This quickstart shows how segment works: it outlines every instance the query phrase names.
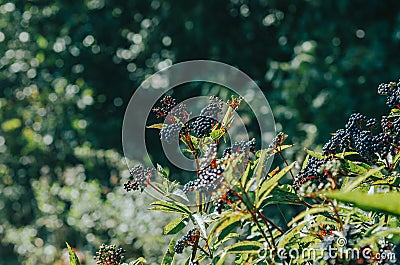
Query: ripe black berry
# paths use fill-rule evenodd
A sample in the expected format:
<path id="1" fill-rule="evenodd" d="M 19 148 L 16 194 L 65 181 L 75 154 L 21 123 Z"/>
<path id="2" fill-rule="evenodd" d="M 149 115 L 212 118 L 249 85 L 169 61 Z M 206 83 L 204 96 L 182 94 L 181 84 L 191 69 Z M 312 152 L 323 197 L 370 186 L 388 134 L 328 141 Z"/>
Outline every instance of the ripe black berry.
<path id="1" fill-rule="evenodd" d="M 222 113 L 223 105 L 224 104 L 222 100 L 221 100 L 217 97 L 212 96 L 212 97 L 209 98 L 210 102 L 206 107 L 201 110 L 200 116 L 208 117 L 212 118 L 218 121 Z"/>
<path id="2" fill-rule="evenodd" d="M 176 104 L 176 100 L 170 96 L 165 96 L 164 98 L 160 100 L 161 106 L 162 107 L 159 107 L 153 108 L 153 112 L 155 113 L 157 118 L 164 117 L 166 117 L 171 110 Z"/>
<path id="3" fill-rule="evenodd" d="M 223 174 L 223 168 L 219 165 L 216 166 L 210 165 L 206 167 L 205 168 L 198 171 L 198 179 L 191 181 L 184 185 L 184 186 L 183 190 L 186 192 L 196 190 L 205 191 L 214 190 L 218 188 L 223 180 L 222 172 Z"/>
<path id="4" fill-rule="evenodd" d="M 182 126 L 180 123 L 176 123 L 174 124 L 170 124 L 166 126 L 163 127 L 160 132 L 160 139 L 163 141 L 168 142 L 166 143 L 178 142 L 179 138 L 179 135 L 182 128 Z"/>
<path id="5" fill-rule="evenodd" d="M 102 244 L 99 249 L 96 253 L 96 256 L 93 258 L 96 260 L 96 264 L 101 265 L 119 265 L 123 263 L 125 258 L 122 254 L 126 252 L 123 248 L 118 248 L 114 245 L 108 245 Z"/>
<path id="6" fill-rule="evenodd" d="M 192 228 L 194 229 L 191 229 L 182 237 L 177 241 L 174 247 L 174 249 L 175 253 L 180 254 L 181 254 L 186 247 L 191 246 L 195 243 L 196 239 L 201 236 L 200 235 L 199 230 L 196 228 Z"/>
<path id="7" fill-rule="evenodd" d="M 134 191 L 139 190 L 143 191 L 154 172 L 154 169 L 149 168 L 143 169 L 143 167 L 139 165 L 136 166 L 130 170 L 130 175 L 129 179 L 124 185 L 124 189 L 128 192 L 132 190 Z"/>

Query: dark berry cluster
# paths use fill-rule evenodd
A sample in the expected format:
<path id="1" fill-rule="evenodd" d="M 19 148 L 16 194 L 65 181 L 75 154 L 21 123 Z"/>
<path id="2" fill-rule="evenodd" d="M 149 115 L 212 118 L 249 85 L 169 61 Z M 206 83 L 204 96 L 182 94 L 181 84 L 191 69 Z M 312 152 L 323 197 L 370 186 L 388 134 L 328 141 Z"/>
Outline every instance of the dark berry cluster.
<path id="1" fill-rule="evenodd" d="M 125 258 L 123 254 L 123 253 L 127 252 L 122 248 L 118 248 L 114 245 L 108 245 L 102 244 L 99 249 L 96 253 L 96 256 L 93 258 L 96 260 L 96 264 L 101 265 L 119 265 L 123 263 Z"/>
<path id="2" fill-rule="evenodd" d="M 214 209 L 214 211 L 218 213 L 219 214 L 223 213 L 222 212 L 228 204 L 232 204 L 233 203 L 237 200 L 237 196 L 236 192 L 231 189 L 228 189 L 221 198 L 218 199 Z"/>
<path id="3" fill-rule="evenodd" d="M 208 145 L 208 148 L 204 153 L 199 160 L 200 168 L 201 169 L 203 169 L 210 165 L 212 163 L 216 161 L 217 151 L 217 145 L 216 143 L 212 143 Z"/>
<path id="4" fill-rule="evenodd" d="M 160 100 L 160 103 L 161 105 L 162 106 L 153 108 L 153 112 L 156 114 L 157 118 L 164 117 L 166 117 L 168 114 L 176 105 L 177 104 L 175 99 L 170 96 L 165 96 L 164 98 Z"/>
<path id="5" fill-rule="evenodd" d="M 295 187 L 299 187 L 303 184 L 308 181 L 319 181 L 317 182 L 323 181 L 324 174 L 322 174 L 319 170 L 322 165 L 327 162 L 327 160 L 321 159 L 314 157 L 310 157 L 304 169 L 303 169 L 297 174 L 295 179 L 294 184 Z"/>
<path id="6" fill-rule="evenodd" d="M 400 109 L 400 80 L 397 82 L 383 83 L 378 86 L 378 93 L 386 96 L 386 104 L 389 108 L 393 109 L 394 108 Z"/>
<path id="7" fill-rule="evenodd" d="M 212 96 L 209 100 L 210 100 L 209 104 L 204 108 L 201 111 L 200 116 L 208 117 L 212 118 L 218 121 L 222 113 L 222 111 L 224 104 L 222 100 L 221 100 L 217 97 Z"/>
<path id="8" fill-rule="evenodd" d="M 199 116 L 185 124 L 185 126 L 184 130 L 187 132 L 193 132 L 196 137 L 200 138 L 204 136 L 208 136 L 211 132 L 214 127 L 218 124 L 217 120 L 211 117 L 203 116 Z"/>
<path id="9" fill-rule="evenodd" d="M 130 170 L 130 175 L 129 179 L 124 185 L 124 189 L 128 192 L 132 190 L 134 191 L 138 190 L 143 191 L 150 179 L 154 173 L 154 169 L 149 168 L 143 169 L 143 167 L 139 165 L 136 166 Z"/>
<path id="10" fill-rule="evenodd" d="M 224 171 L 222 167 L 218 165 L 211 164 L 204 168 L 205 169 L 201 169 L 196 173 L 198 174 L 198 178 L 185 184 L 183 190 L 186 192 L 195 190 L 204 191 L 208 191 L 217 189 L 221 184 L 223 180 L 223 176 L 222 175 Z"/>
<path id="11" fill-rule="evenodd" d="M 200 233 L 198 229 L 196 228 L 192 228 L 194 229 L 189 230 L 186 234 L 177 241 L 174 247 L 174 249 L 175 253 L 180 254 L 182 253 L 185 248 L 189 246 L 193 246 L 193 245 L 199 236 L 200 238 Z"/>
<path id="12" fill-rule="evenodd" d="M 380 160 L 384 160 L 389 154 L 393 156 L 398 152 L 398 141 L 400 132 L 399 119 L 397 119 L 391 123 L 388 121 L 387 117 L 383 117 L 381 124 L 384 125 L 383 130 L 384 131 L 374 135 L 372 130 L 376 125 L 376 120 L 372 119 L 366 120 L 366 116 L 356 113 L 350 116 L 349 120 L 344 129 L 338 130 L 325 145 L 323 148 L 323 155 L 329 155 L 346 150 L 354 150 L 365 160 L 373 163 L 380 159 Z M 364 123 L 367 130 L 363 129 Z"/>
<path id="13" fill-rule="evenodd" d="M 299 172 L 294 183 L 298 187 L 308 180 L 313 179 L 318 179 L 325 174 L 319 172 L 319 168 L 328 161 L 332 159 L 333 155 L 345 151 L 355 151 L 364 160 L 369 163 L 375 163 L 379 161 L 383 162 L 386 166 L 390 167 L 392 158 L 400 152 L 400 117 L 395 115 L 381 117 L 381 123 L 382 131 L 377 133 L 373 133 L 377 126 L 377 119 L 368 119 L 363 115 L 359 113 L 355 113 L 350 116 L 344 128 L 337 131 L 323 147 L 322 153 L 327 159 L 310 158 L 305 168 Z M 378 88 L 378 93 L 387 96 L 387 105 L 391 108 L 400 108 L 400 80 L 398 83 L 392 82 L 388 84 L 381 84 Z"/>
<path id="14" fill-rule="evenodd" d="M 248 155 L 255 152 L 255 139 L 253 138 L 252 140 L 248 141 L 246 141 L 234 142 L 232 146 L 227 148 L 223 151 L 222 157 L 233 155 L 234 156 L 242 154 Z"/>
<path id="15" fill-rule="evenodd" d="M 279 132 L 274 138 L 270 144 L 269 147 L 271 149 L 275 149 L 279 147 L 280 146 L 282 146 L 283 142 L 288 136 L 288 135 L 282 132 Z"/>
<path id="16" fill-rule="evenodd" d="M 177 123 L 173 124 L 169 124 L 163 127 L 160 131 L 160 139 L 163 141 L 168 142 L 166 143 L 178 142 L 180 133 L 182 126 L 180 123 Z"/>

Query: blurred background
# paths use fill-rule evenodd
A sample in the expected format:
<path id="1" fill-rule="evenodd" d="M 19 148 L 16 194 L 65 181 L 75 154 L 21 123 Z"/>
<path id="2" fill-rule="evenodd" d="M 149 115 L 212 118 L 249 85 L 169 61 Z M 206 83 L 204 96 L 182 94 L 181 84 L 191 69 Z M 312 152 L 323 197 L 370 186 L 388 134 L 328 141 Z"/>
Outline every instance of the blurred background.
<path id="1" fill-rule="evenodd" d="M 76 248 L 87 264 L 95 264 L 91 257 L 102 242 L 122 245 L 130 257 L 144 256 L 156 265 L 166 246 L 166 241 L 161 236 L 162 226 L 167 221 L 164 214 L 146 212 L 149 197 L 124 193 L 119 180 L 129 174 L 123 158 L 121 139 L 121 128 L 125 108 L 136 87 L 149 75 L 174 63 L 192 59 L 208 59 L 220 61 L 237 67 L 255 80 L 264 91 L 274 113 L 278 131 L 284 130 L 295 145 L 287 155 L 291 160 L 304 158 L 303 147 L 318 149 L 338 128 L 342 128 L 350 113 L 357 111 L 372 117 L 385 113 L 384 98 L 377 96 L 376 89 L 379 83 L 398 79 L 400 70 L 400 1 L 254 0 L 187 1 L 183 0 L 89 0 L 77 1 L 18 0 L 10 2 L 0 0 L 0 264 L 62 264 L 66 240 Z M 219 89 L 206 84 L 192 84 L 197 95 L 221 94 Z M 155 153 L 153 159 L 163 164 L 162 158 Z M 185 94 L 173 93 L 176 98 L 186 98 Z"/>

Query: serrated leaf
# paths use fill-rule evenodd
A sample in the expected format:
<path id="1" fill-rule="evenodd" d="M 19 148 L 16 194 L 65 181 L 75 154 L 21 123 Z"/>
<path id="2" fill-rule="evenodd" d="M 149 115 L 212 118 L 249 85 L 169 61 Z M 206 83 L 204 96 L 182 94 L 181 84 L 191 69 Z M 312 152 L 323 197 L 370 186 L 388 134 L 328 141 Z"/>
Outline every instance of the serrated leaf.
<path id="1" fill-rule="evenodd" d="M 148 209 L 151 210 L 156 210 L 166 212 L 170 212 L 184 214 L 191 215 L 191 212 L 189 208 L 181 203 L 177 202 L 163 201 L 157 201 L 150 204 L 156 206 Z"/>
<path id="2" fill-rule="evenodd" d="M 306 153 L 313 157 L 320 159 L 324 159 L 324 157 L 321 153 L 315 152 L 311 150 L 305 148 Z"/>
<path id="3" fill-rule="evenodd" d="M 255 241 L 242 241 L 233 244 L 225 248 L 224 249 L 225 252 L 235 254 L 246 254 L 244 253 L 251 254 L 257 254 L 260 250 L 260 249 L 264 248 L 264 245 L 262 243 Z"/>
<path id="4" fill-rule="evenodd" d="M 141 265 L 147 263 L 147 261 L 142 257 L 141 257 L 137 259 L 136 260 L 129 263 L 128 265 Z"/>
<path id="5" fill-rule="evenodd" d="M 205 226 L 205 223 L 201 215 L 202 214 L 197 213 L 191 216 L 194 218 L 195 222 L 198 226 L 200 230 L 201 235 L 205 238 L 207 238 L 207 234 Z"/>
<path id="6" fill-rule="evenodd" d="M 157 164 L 157 171 L 159 176 L 164 178 L 168 178 L 168 174 L 164 168 L 159 164 Z"/>
<path id="7" fill-rule="evenodd" d="M 288 231 L 281 237 L 277 246 L 278 249 L 282 249 L 289 243 L 291 239 L 301 231 L 301 229 L 309 223 L 310 222 L 306 220 L 297 225 L 293 228 Z"/>
<path id="8" fill-rule="evenodd" d="M 175 234 L 182 230 L 186 225 L 188 221 L 188 220 L 187 216 L 183 216 L 173 220 L 165 226 L 163 231 L 164 235 L 173 234 Z"/>
<path id="9" fill-rule="evenodd" d="M 381 212 L 395 215 L 400 216 L 400 193 L 396 192 L 380 193 L 368 194 L 367 192 L 357 191 L 345 192 L 336 190 L 336 191 L 321 193 L 324 196 L 328 198 L 335 199 L 342 202 L 351 203 L 357 207 L 363 210 L 371 211 L 376 212 Z"/>
<path id="10" fill-rule="evenodd" d="M 176 243 L 176 240 L 173 238 L 170 242 L 168 246 L 168 248 L 163 258 L 161 265 L 171 265 L 173 261 L 173 259 L 175 254 L 174 247 Z"/>
<path id="11" fill-rule="evenodd" d="M 400 152 L 394 157 L 393 162 L 394 167 L 393 168 L 397 166 L 397 164 L 400 160 Z"/>
<path id="12" fill-rule="evenodd" d="M 146 127 L 146 128 L 155 129 L 159 129 L 161 130 L 162 128 L 167 126 L 167 124 L 161 123 L 157 123 L 159 124 L 154 124 Z"/>
<path id="13" fill-rule="evenodd" d="M 301 220 L 307 215 L 314 215 L 320 213 L 326 212 L 330 212 L 331 210 L 331 209 L 327 207 L 320 205 L 322 206 L 315 206 L 312 208 L 307 209 L 296 216 L 288 223 L 288 227 L 292 226 L 292 225 L 300 220 Z"/>
<path id="14" fill-rule="evenodd" d="M 218 257 L 214 258 L 213 263 L 213 264 L 218 265 L 223 265 L 225 261 L 227 256 L 227 252 L 223 251 Z"/>
<path id="15" fill-rule="evenodd" d="M 174 189 L 176 190 L 173 190 L 172 194 L 181 198 L 188 202 L 189 202 L 189 200 L 186 194 L 183 190 L 179 189 Z"/>
<path id="16" fill-rule="evenodd" d="M 66 243 L 68 250 L 69 255 L 70 265 L 80 265 L 79 259 L 78 258 L 75 252 L 74 251 L 67 242 Z"/>
<path id="17" fill-rule="evenodd" d="M 219 221 L 215 223 L 211 230 L 209 234 L 208 240 L 209 246 L 211 241 L 215 238 L 216 242 L 223 240 L 234 228 L 238 226 L 238 223 L 242 221 L 240 220 L 245 220 L 250 218 L 251 216 L 250 214 L 246 214 L 238 212 L 237 213 L 233 213 L 220 219 Z"/>
<path id="18" fill-rule="evenodd" d="M 214 130 L 210 133 L 210 137 L 214 140 L 217 140 L 221 138 L 223 135 L 224 137 L 224 135 L 226 131 L 225 129 L 216 129 L 218 130 Z"/>
<path id="19" fill-rule="evenodd" d="M 301 170 L 302 169 L 303 171 L 304 167 L 305 169 L 309 160 L 310 155 L 308 154 L 307 154 L 302 164 Z"/>
<path id="20" fill-rule="evenodd" d="M 295 163 L 294 161 L 293 163 L 279 171 L 279 172 L 270 178 L 265 180 L 261 185 L 259 189 L 257 189 L 256 198 L 256 208 L 259 208 L 260 206 L 267 197 L 274 187 L 278 185 L 279 180 L 284 176 L 294 167 Z"/>
<path id="21" fill-rule="evenodd" d="M 364 181 L 371 176 L 374 175 L 384 168 L 384 166 L 380 166 L 382 167 L 372 169 L 363 174 L 363 175 L 356 178 L 352 181 L 347 183 L 348 184 L 344 186 L 340 189 L 344 192 L 350 191 L 356 188 L 357 187 Z"/>

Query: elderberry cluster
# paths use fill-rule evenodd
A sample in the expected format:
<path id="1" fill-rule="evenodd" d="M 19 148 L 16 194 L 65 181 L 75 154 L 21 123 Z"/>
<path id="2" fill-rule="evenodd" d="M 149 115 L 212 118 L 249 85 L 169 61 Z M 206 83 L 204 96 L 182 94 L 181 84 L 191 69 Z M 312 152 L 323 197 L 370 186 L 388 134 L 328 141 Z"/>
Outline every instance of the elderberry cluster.
<path id="1" fill-rule="evenodd" d="M 220 215 L 227 205 L 233 203 L 237 198 L 235 191 L 231 190 L 233 189 L 228 189 L 221 198 L 218 199 L 214 209 L 214 211 Z"/>
<path id="2" fill-rule="evenodd" d="M 378 86 L 378 93 L 381 95 L 385 95 L 386 97 L 386 104 L 389 108 L 393 109 L 394 108 L 400 109 L 400 79 L 397 83 L 395 82 L 383 83 Z"/>
<path id="3" fill-rule="evenodd" d="M 93 258 L 96 260 L 96 264 L 101 265 L 119 265 L 123 263 L 125 258 L 123 254 L 123 253 L 127 252 L 122 248 L 118 248 L 114 245 L 108 245 L 102 244 L 99 249 L 96 253 L 96 256 Z"/>
<path id="4" fill-rule="evenodd" d="M 253 138 L 252 140 L 245 142 L 247 141 L 234 142 L 232 146 L 227 148 L 223 151 L 222 157 L 224 157 L 232 155 L 234 156 L 242 154 L 248 155 L 255 152 L 255 139 Z"/>
<path id="5" fill-rule="evenodd" d="M 211 117 L 205 116 L 198 116 L 193 120 L 186 122 L 184 127 L 182 129 L 182 133 L 184 134 L 188 134 L 193 133 L 196 137 L 201 138 L 201 137 L 209 135 L 214 127 L 218 124 L 219 124 L 217 120 Z"/>
<path id="6" fill-rule="evenodd" d="M 139 165 L 136 166 L 130 170 L 130 175 L 129 179 L 124 185 L 124 189 L 128 192 L 132 190 L 134 191 L 138 190 L 143 191 L 154 172 L 154 169 L 149 168 L 143 169 L 143 167 Z"/>
<path id="7" fill-rule="evenodd" d="M 186 234 L 177 241 L 174 247 L 174 249 L 175 253 L 179 254 L 183 253 L 183 251 L 186 247 L 191 246 L 193 245 L 198 237 L 200 237 L 200 234 L 197 228 L 192 228 L 194 229 L 189 230 Z"/>
<path id="8" fill-rule="evenodd" d="M 185 193 L 186 192 L 197 190 L 202 191 L 208 191 L 217 189 L 221 184 L 223 180 L 223 176 L 222 175 L 224 171 L 224 169 L 219 165 L 215 165 L 211 164 L 204 168 L 205 169 L 201 169 L 196 173 L 198 174 L 198 178 L 185 184 L 183 189 Z"/>
<path id="9" fill-rule="evenodd" d="M 212 118 L 218 120 L 221 115 L 224 104 L 222 100 L 221 100 L 217 97 L 212 96 L 209 98 L 210 102 L 206 107 L 201 110 L 200 116 L 203 116 Z"/>
<path id="10" fill-rule="evenodd" d="M 164 98 L 160 100 L 161 106 L 152 109 L 155 114 L 156 114 L 157 118 L 164 117 L 166 117 L 168 114 L 176 105 L 177 104 L 175 99 L 170 96 L 165 96 Z"/>
<path id="11" fill-rule="evenodd" d="M 176 123 L 174 124 L 170 124 L 166 126 L 163 127 L 160 131 L 160 139 L 168 143 L 176 142 L 179 140 L 179 136 L 182 126 L 180 123 Z"/>
<path id="12" fill-rule="evenodd" d="M 304 169 L 301 170 L 296 176 L 294 183 L 294 187 L 299 187 L 303 184 L 308 181 L 318 182 L 322 182 L 324 179 L 325 175 L 319 171 L 320 167 L 324 165 L 327 161 L 327 160 L 314 157 L 310 157 Z"/>

